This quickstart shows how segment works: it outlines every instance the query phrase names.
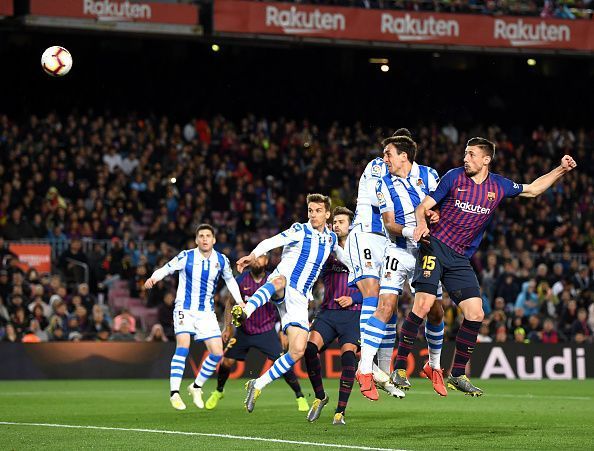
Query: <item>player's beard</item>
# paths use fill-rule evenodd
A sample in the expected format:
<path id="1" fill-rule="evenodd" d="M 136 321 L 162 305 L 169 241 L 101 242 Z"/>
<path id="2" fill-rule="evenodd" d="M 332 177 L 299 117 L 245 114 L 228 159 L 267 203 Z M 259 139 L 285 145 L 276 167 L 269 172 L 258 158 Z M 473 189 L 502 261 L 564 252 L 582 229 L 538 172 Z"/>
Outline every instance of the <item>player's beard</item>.
<path id="1" fill-rule="evenodd" d="M 472 168 L 470 166 L 464 165 L 464 169 L 466 174 L 468 177 L 472 177 L 480 172 L 478 171 L 480 170 L 472 170 Z"/>
<path id="2" fill-rule="evenodd" d="M 258 277 L 264 275 L 265 269 L 265 267 L 261 266 L 252 266 L 252 272 L 253 276 Z"/>

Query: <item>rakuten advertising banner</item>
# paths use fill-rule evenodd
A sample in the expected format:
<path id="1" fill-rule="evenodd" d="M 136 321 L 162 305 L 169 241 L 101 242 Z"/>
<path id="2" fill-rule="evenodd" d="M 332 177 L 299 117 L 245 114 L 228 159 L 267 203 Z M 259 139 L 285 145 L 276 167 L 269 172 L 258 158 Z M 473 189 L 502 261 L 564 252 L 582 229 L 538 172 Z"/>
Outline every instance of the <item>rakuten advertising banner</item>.
<path id="1" fill-rule="evenodd" d="M 492 17 L 488 16 L 406 12 L 290 4 L 227 0 L 214 0 L 214 31 L 224 33 L 268 34 L 290 36 L 324 38 L 343 40 L 378 41 L 407 44 L 452 45 L 483 47 L 557 49 L 594 51 L 594 23 L 585 20 L 565 21 L 523 17 Z"/>
<path id="2" fill-rule="evenodd" d="M 198 7 L 194 5 L 169 3 L 137 2 L 114 0 L 30 0 L 30 14 L 36 16 L 43 16 L 73 18 L 92 19 L 103 21 L 125 21 L 183 25 L 196 25 L 198 21 Z"/>

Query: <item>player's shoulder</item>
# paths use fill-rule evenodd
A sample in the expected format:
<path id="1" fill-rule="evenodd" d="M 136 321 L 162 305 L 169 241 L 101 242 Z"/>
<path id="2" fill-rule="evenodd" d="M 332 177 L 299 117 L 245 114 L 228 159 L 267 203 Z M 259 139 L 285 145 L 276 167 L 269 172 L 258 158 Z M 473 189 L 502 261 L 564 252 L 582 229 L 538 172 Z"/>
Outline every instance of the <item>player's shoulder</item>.
<path id="1" fill-rule="evenodd" d="M 371 176 L 380 178 L 384 176 L 386 172 L 386 166 L 384 161 L 381 157 L 376 157 L 367 164 L 366 170 Z"/>
<path id="2" fill-rule="evenodd" d="M 224 254 L 216 250 L 214 250 L 214 254 L 216 258 L 221 264 L 221 266 L 229 265 L 229 261 L 228 257 Z"/>
<path id="3" fill-rule="evenodd" d="M 492 181 L 499 184 L 505 183 L 509 183 L 510 180 L 506 177 L 500 174 L 491 172 L 489 174 Z"/>
<path id="4" fill-rule="evenodd" d="M 420 172 L 421 171 L 426 171 L 432 176 L 437 179 L 439 179 L 439 176 L 437 171 L 432 167 L 424 165 L 419 165 Z"/>
<path id="5" fill-rule="evenodd" d="M 193 253 L 195 249 L 186 249 L 188 250 L 183 250 L 177 254 L 176 258 L 178 261 L 188 257 L 189 255 L 193 254 Z"/>

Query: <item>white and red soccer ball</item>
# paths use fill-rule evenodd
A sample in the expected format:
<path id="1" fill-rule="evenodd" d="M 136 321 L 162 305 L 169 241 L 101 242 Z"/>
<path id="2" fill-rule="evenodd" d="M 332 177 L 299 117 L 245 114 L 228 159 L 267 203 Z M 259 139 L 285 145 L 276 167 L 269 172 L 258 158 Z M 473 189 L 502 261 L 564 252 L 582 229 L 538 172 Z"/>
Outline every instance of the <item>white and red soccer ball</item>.
<path id="1" fill-rule="evenodd" d="M 44 71 L 51 76 L 58 77 L 66 75 L 71 69 L 73 62 L 72 57 L 69 51 L 63 47 L 59 46 L 53 46 L 46 49 L 43 53 L 41 59 L 41 64 Z"/>

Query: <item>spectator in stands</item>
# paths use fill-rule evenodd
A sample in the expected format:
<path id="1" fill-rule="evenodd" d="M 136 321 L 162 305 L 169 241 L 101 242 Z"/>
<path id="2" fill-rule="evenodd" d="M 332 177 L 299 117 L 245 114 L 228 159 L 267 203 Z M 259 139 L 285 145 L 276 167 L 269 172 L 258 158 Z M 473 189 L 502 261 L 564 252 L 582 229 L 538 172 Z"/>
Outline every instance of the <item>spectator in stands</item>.
<path id="1" fill-rule="evenodd" d="M 504 265 L 504 271 L 497 280 L 495 292 L 495 296 L 503 298 L 505 301 L 506 305 L 516 305 L 517 297 L 520 292 L 520 286 L 517 280 L 516 272 L 510 259 Z"/>
<path id="2" fill-rule="evenodd" d="M 3 341 L 8 342 L 14 343 L 19 342 L 19 338 L 15 330 L 14 326 L 10 323 L 8 323 L 5 328 L 5 334 L 3 340 Z"/>
<path id="3" fill-rule="evenodd" d="M 585 308 L 580 308 L 577 313 L 577 317 L 572 324 L 570 331 L 570 335 L 572 339 L 575 339 L 576 334 L 582 334 L 585 341 L 592 341 L 592 330 L 587 322 L 587 316 L 588 314 Z"/>
<path id="4" fill-rule="evenodd" d="M 530 342 L 529 341 L 526 337 L 526 331 L 521 327 L 517 327 L 514 331 L 514 342 L 517 343 L 521 343 L 525 344 Z"/>
<path id="5" fill-rule="evenodd" d="M 559 343 L 561 340 L 555 328 L 553 320 L 549 318 L 546 318 L 543 324 L 543 329 L 538 335 L 538 339 L 541 343 L 548 344 L 550 343 L 553 344 Z"/>
<path id="6" fill-rule="evenodd" d="M 89 285 L 86 283 L 80 283 L 77 288 L 77 295 L 81 298 L 81 303 L 89 312 L 93 307 L 97 301 L 95 296 L 90 292 Z"/>
<path id="7" fill-rule="evenodd" d="M 132 334 L 136 333 L 136 319 L 130 313 L 129 309 L 124 308 L 119 315 L 116 316 L 113 321 L 113 328 L 114 332 L 119 332 L 122 324 L 125 320 L 129 329 Z"/>
<path id="8" fill-rule="evenodd" d="M 152 326 L 151 331 L 149 335 L 146 339 L 147 342 L 165 342 L 169 341 L 166 335 L 165 334 L 163 327 L 159 324 L 157 323 Z"/>
<path id="9" fill-rule="evenodd" d="M 111 341 L 135 341 L 135 337 L 131 331 L 131 327 L 130 323 L 126 320 L 122 320 L 119 325 L 119 329 L 114 332 L 109 339 Z"/>
<path id="10" fill-rule="evenodd" d="M 88 259 L 82 248 L 82 243 L 80 239 L 75 238 L 71 240 L 69 249 L 65 251 L 59 258 L 58 264 L 58 268 L 62 271 L 67 282 L 69 281 L 74 282 L 80 282 L 84 280 L 85 271 L 79 264 L 88 264 Z"/>
<path id="11" fill-rule="evenodd" d="M 4 226 L 2 229 L 2 234 L 5 239 L 14 241 L 32 237 L 34 236 L 33 230 L 27 221 L 22 216 L 22 212 L 21 208 L 14 208 L 11 214 L 10 219 Z"/>
<path id="12" fill-rule="evenodd" d="M 538 314 L 539 310 L 539 306 L 538 297 L 536 293 L 536 281 L 533 279 L 531 279 L 522 285 L 522 290 L 518 296 L 515 305 L 516 309 L 521 308 L 525 316 L 527 317 Z"/>
<path id="13" fill-rule="evenodd" d="M 477 342 L 480 343 L 491 343 L 493 340 L 490 335 L 489 332 L 489 327 L 487 324 L 483 324 L 480 329 L 477 338 Z"/>
<path id="14" fill-rule="evenodd" d="M 564 335 L 568 337 L 572 337 L 572 333 L 571 333 L 574 322 L 578 319 L 577 316 L 577 302 L 572 299 L 564 306 L 559 323 L 559 329 Z"/>
<path id="15" fill-rule="evenodd" d="M 49 340 L 49 336 L 41 326 L 39 322 L 35 319 L 31 319 L 29 326 L 29 330 L 28 332 L 36 336 L 39 342 L 48 342 Z"/>
<path id="16" fill-rule="evenodd" d="M 85 337 L 90 340 L 97 340 L 106 341 L 111 333 L 111 328 L 108 322 L 105 318 L 104 312 L 100 305 L 94 305 L 92 309 L 92 317 L 88 324 L 86 332 Z"/>

